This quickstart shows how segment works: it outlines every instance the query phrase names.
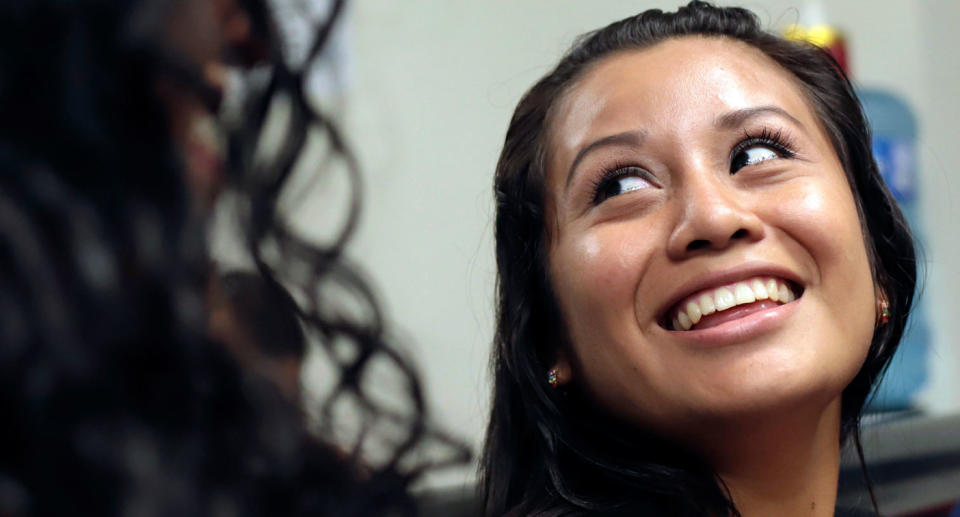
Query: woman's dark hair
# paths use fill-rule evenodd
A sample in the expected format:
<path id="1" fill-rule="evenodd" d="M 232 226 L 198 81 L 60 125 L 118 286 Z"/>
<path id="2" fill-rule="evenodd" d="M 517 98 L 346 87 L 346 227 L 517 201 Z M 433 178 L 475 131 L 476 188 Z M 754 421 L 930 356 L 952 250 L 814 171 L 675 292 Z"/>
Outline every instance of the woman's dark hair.
<path id="1" fill-rule="evenodd" d="M 0 416 L 0 515 L 415 515 L 408 487 L 426 468 L 447 461 L 464 461 L 465 449 L 428 425 L 419 379 L 410 363 L 389 340 L 376 301 L 360 274 L 342 258 L 356 219 L 360 201 L 355 188 L 347 224 L 333 241 L 322 246 L 302 239 L 284 221 L 277 203 L 310 131 L 317 129 L 355 180 L 358 166 L 329 118 L 305 102 L 304 69 L 286 65 L 269 5 L 256 0 L 241 0 L 261 47 L 253 49 L 269 70 L 268 79 L 248 95 L 229 131 L 227 187 L 238 195 L 246 246 L 262 282 L 290 289 L 297 318 L 307 336 L 334 365 L 329 371 L 331 389 L 319 404 L 319 429 L 309 429 L 298 406 L 283 397 L 273 383 L 241 367 L 223 345 L 208 338 L 204 299 L 209 261 L 204 240 L 207 220 L 193 210 L 184 167 L 174 149 L 166 111 L 157 94 L 157 79 L 175 81 L 216 109 L 219 93 L 206 86 L 199 68 L 160 39 L 160 12 L 194 0 L 23 0 L 0 4 L 0 102 L 5 117 L 0 127 Z M 267 160 L 252 155 L 272 102 L 281 96 L 293 105 L 279 152 Z M 319 29 L 309 56 L 319 56 L 344 5 L 338 0 Z M 371 367 L 394 394 L 389 404 L 369 393 Z M 347 444 L 336 436 L 337 425 L 355 421 L 360 429 Z M 340 309 L 330 287 L 353 295 L 350 311 Z M 425 446 L 440 446 L 431 457 L 420 454 Z M 238 64 L 251 56 L 233 56 Z"/>
<path id="2" fill-rule="evenodd" d="M 582 36 L 556 67 L 523 95 L 510 122 L 495 175 L 497 287 L 497 324 L 492 365 L 494 380 L 492 409 L 481 466 L 482 494 L 487 516 L 635 514 L 702 515 L 739 515 L 724 484 L 706 460 L 651 432 L 633 429 L 600 411 L 574 386 L 564 391 L 552 390 L 544 380 L 559 348 L 570 346 L 548 273 L 549 230 L 545 218 L 545 159 L 551 114 L 558 101 L 597 62 L 616 53 L 647 48 L 673 37 L 725 38 L 747 43 L 792 73 L 825 129 L 842 165 L 856 201 L 875 283 L 888 298 L 892 317 L 887 325 L 877 327 L 864 364 L 842 395 L 841 442 L 851 437 L 863 464 L 859 440 L 859 421 L 866 399 L 884 371 L 901 338 L 911 305 L 916 282 L 915 245 L 901 212 L 881 178 L 871 152 L 871 135 L 863 111 L 847 77 L 828 53 L 813 46 L 791 42 L 762 30 L 756 15 L 745 9 L 716 7 L 695 0 L 673 12 L 649 10 Z"/>

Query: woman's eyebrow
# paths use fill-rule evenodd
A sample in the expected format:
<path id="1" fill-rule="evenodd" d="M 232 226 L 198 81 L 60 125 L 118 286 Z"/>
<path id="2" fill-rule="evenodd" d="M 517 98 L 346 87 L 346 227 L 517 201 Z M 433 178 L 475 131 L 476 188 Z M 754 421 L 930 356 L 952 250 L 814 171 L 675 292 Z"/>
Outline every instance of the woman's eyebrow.
<path id="1" fill-rule="evenodd" d="M 591 152 L 602 147 L 617 146 L 628 146 L 639 147 L 642 143 L 646 135 L 644 131 L 626 131 L 624 132 L 615 134 L 600 138 L 585 146 L 580 149 L 574 159 L 569 169 L 565 187 L 569 185 L 576 169 L 579 163 Z"/>
<path id="2" fill-rule="evenodd" d="M 802 130 L 807 129 L 800 121 L 785 110 L 777 106 L 771 105 L 760 106 L 740 109 L 725 113 L 716 118 L 714 124 L 718 129 L 737 129 L 745 122 L 750 119 L 762 115 L 769 114 L 773 114 L 781 116 L 790 120 Z"/>

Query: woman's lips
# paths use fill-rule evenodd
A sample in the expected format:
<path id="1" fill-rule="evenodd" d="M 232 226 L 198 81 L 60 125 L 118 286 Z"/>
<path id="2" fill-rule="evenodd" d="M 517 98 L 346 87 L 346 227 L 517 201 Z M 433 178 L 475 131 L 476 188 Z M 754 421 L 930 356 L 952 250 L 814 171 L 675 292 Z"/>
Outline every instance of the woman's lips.
<path id="1" fill-rule="evenodd" d="M 783 327 L 803 304 L 803 297 L 784 304 L 767 300 L 759 303 L 745 304 L 728 318 L 723 320 L 715 319 L 710 325 L 685 331 L 669 331 L 671 335 L 686 344 L 701 348 L 712 348 L 741 345 L 750 343 Z"/>
<path id="2" fill-rule="evenodd" d="M 722 286 L 705 289 L 689 295 L 671 308 L 667 313 L 668 330 L 681 331 L 700 330 L 712 327 L 747 316 L 755 312 L 761 311 L 791 302 L 802 294 L 801 289 L 788 280 L 772 276 L 754 276 Z"/>
<path id="3" fill-rule="evenodd" d="M 696 324 L 695 328 L 701 330 L 715 327 L 724 323 L 742 318 L 754 313 L 776 307 L 783 304 L 781 302 L 769 300 L 763 300 L 734 307 L 725 311 L 715 313 L 704 317 Z"/>

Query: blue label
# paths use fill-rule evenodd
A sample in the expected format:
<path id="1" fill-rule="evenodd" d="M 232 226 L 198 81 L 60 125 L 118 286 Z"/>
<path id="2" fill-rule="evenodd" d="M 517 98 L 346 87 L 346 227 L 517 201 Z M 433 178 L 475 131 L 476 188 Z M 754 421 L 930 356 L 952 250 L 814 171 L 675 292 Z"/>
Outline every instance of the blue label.
<path id="1" fill-rule="evenodd" d="M 873 140 L 873 150 L 881 175 L 897 200 L 901 202 L 909 202 L 915 199 L 917 187 L 916 178 L 915 146 L 912 140 L 904 138 L 894 138 L 875 136 Z"/>

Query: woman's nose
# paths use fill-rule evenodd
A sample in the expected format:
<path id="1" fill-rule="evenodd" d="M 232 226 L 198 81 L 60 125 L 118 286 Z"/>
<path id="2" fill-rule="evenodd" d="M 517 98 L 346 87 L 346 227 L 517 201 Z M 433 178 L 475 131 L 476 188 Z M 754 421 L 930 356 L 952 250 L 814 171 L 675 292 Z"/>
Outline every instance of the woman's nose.
<path id="1" fill-rule="evenodd" d="M 703 176 L 707 176 L 684 182 L 679 191 L 676 200 L 680 205 L 678 218 L 668 242 L 668 253 L 672 259 L 680 259 L 696 254 L 722 250 L 740 243 L 755 242 L 763 237 L 763 224 L 755 212 L 749 197 L 732 185 L 727 184 L 721 180 L 708 175 Z"/>

